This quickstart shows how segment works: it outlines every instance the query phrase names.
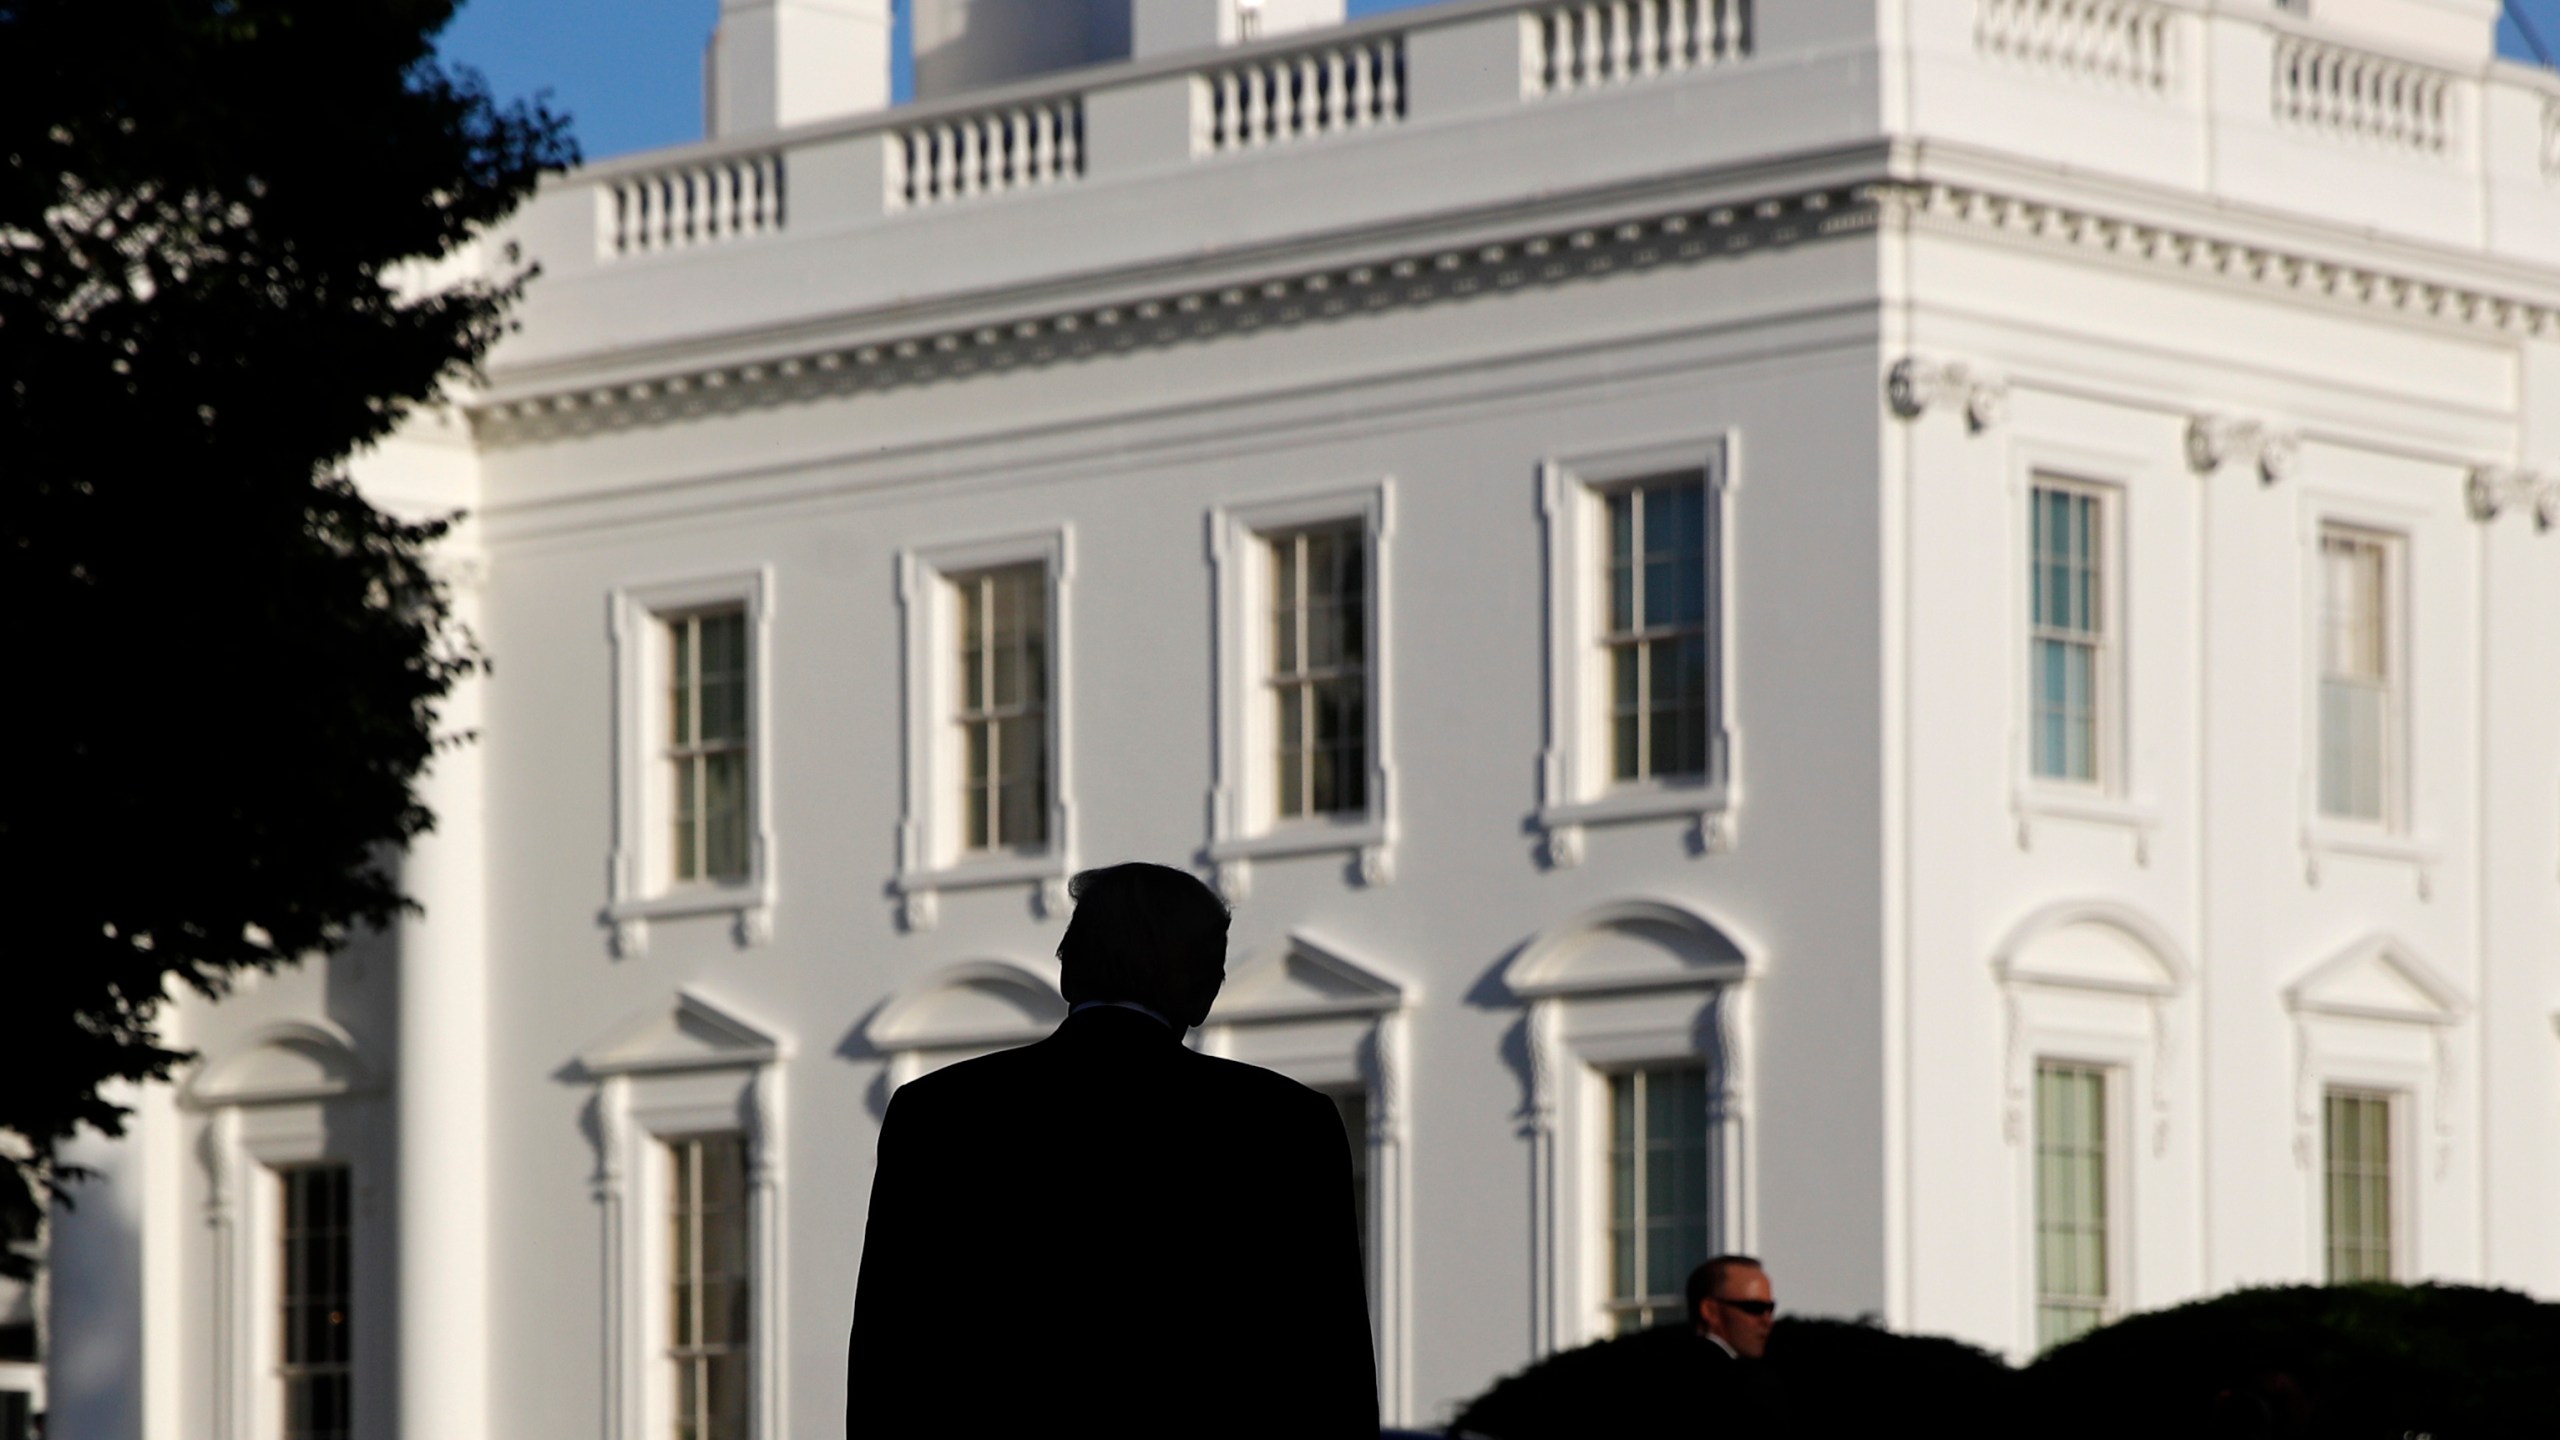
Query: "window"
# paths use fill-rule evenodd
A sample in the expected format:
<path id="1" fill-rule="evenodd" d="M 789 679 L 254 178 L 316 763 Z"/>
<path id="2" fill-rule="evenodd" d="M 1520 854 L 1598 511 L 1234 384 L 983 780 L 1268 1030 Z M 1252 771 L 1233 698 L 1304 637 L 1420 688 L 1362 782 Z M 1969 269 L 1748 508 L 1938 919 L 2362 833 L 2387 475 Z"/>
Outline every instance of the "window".
<path id="1" fill-rule="evenodd" d="M 2383 824 L 2393 823 L 2392 794 L 2399 766 L 2397 638 L 2392 613 L 2398 566 L 2398 537 L 2332 523 L 2321 527 L 2319 542 L 2319 808 L 2325 816 Z"/>
<path id="2" fill-rule="evenodd" d="M 759 571 L 616 588 L 608 604 L 616 674 L 612 719 L 615 750 L 614 839 L 604 914 L 617 954 L 644 954 L 654 922 L 682 917 L 728 914 L 740 945 L 768 939 L 774 898 L 772 841 L 769 831 L 766 650 L 772 607 L 772 573 Z"/>
<path id="3" fill-rule="evenodd" d="M 1232 904 L 1248 894 L 1254 865 L 1287 857 L 1348 856 L 1358 884 L 1379 886 L 1393 879 L 1393 769 L 1390 763 L 1389 624 L 1392 481 L 1382 479 L 1366 485 L 1276 497 L 1216 508 L 1208 518 L 1215 607 L 1215 776 L 1209 812 L 1213 882 Z"/>
<path id="4" fill-rule="evenodd" d="M 1274 717 L 1274 813 L 1282 818 L 1366 811 L 1368 762 L 1367 683 L 1367 549 L 1359 521 L 1273 536 L 1267 540 L 1270 587 L 1269 683 Z"/>
<path id="5" fill-rule="evenodd" d="M 1611 778 L 1622 781 L 1703 775 L 1707 767 L 1709 645 L 1706 622 L 1705 483 L 1691 474 L 1645 480 L 1607 494 L 1607 613 L 1600 644 L 1608 657 Z"/>
<path id="6" fill-rule="evenodd" d="M 908 549 L 898 557 L 898 592 L 903 615 L 904 778 L 893 889 L 900 899 L 899 923 L 912 933 L 934 928 L 946 892 L 1019 886 L 1028 890 L 1035 914 L 1062 917 L 1074 863 L 1070 676 L 1072 534 L 1064 525 L 1045 531 Z"/>
<path id="7" fill-rule="evenodd" d="M 2332 1284 L 2393 1278 L 2393 1190 L 2392 1098 L 2385 1092 L 2330 1088 L 2324 1093 L 2324 1185 L 2326 1280 Z"/>
<path id="8" fill-rule="evenodd" d="M 747 629 L 743 608 L 668 617 L 665 623 L 669 642 L 667 744 L 671 830 L 669 853 L 673 879 L 680 883 L 701 881 L 734 882 L 747 876 L 749 784 Z"/>
<path id="9" fill-rule="evenodd" d="M 2035 1204 L 2038 1347 L 2047 1348 L 2097 1327 L 2108 1318 L 2112 1297 L 2110 1265 L 2108 1070 L 2087 1064 L 2040 1062 L 2035 1075 Z"/>
<path id="10" fill-rule="evenodd" d="M 958 690 L 952 714 L 961 739 L 963 850 L 974 851 L 1038 849 L 1048 840 L 1048 611 L 1044 567 L 1035 562 L 952 578 L 958 622 Z"/>
<path id="11" fill-rule="evenodd" d="M 2097 785 L 2107 779 L 2102 754 L 2105 709 L 2110 703 L 2106 576 L 2105 500 L 2093 488 L 2042 479 L 2032 489 L 2030 559 L 2031 622 L 2030 637 L 2032 768 L 2037 777 Z"/>
<path id="12" fill-rule="evenodd" d="M 1612 1333 L 1622 1334 L 1684 1319 L 1687 1274 L 1711 1255 L 1706 1072 L 1701 1065 L 1638 1069 L 1609 1076 L 1610 1283 L 1607 1310 Z"/>
<path id="13" fill-rule="evenodd" d="M 781 1361 L 789 1352 L 782 1079 L 775 1064 L 784 1048 L 771 1030 L 685 989 L 626 1018 L 579 1053 L 576 1066 L 593 1085 L 593 1129 L 606 1272 L 601 1331 L 606 1440 L 741 1440 L 792 1435 Z"/>
<path id="14" fill-rule="evenodd" d="M 1547 724 L 1538 815 L 1547 863 L 1561 867 L 1579 864 L 1588 827 L 1663 819 L 1692 819 L 1691 851 L 1700 855 L 1730 845 L 1732 739 L 1727 726 L 1730 607 L 1727 603 L 1724 514 L 1732 471 L 1730 436 L 1547 463 L 1540 485 L 1546 532 Z"/>
<path id="15" fill-rule="evenodd" d="M 346 1440 L 352 1429 L 350 1300 L 352 1261 L 349 1167 L 339 1164 L 293 1166 L 277 1172 L 281 1195 L 279 1235 L 280 1260 L 277 1371 L 282 1390 L 283 1440 Z"/>
<path id="16" fill-rule="evenodd" d="M 750 1434 L 750 1299 L 746 1147 L 741 1136 L 726 1133 L 668 1140 L 669 1304 L 666 1353 L 672 1369 L 674 1440 L 743 1440 Z"/>

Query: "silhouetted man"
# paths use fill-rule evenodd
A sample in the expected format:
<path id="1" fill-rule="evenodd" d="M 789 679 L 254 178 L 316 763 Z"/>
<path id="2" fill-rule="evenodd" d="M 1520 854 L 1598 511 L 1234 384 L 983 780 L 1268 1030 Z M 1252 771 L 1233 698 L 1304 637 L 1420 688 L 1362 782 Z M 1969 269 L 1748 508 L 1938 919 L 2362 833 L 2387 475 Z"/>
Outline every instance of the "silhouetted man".
<path id="1" fill-rule="evenodd" d="M 1347 1140 L 1332 1103 L 1278 1074 L 1187 1050 L 1181 1037 L 1204 1019 L 1222 983 L 1228 912 L 1194 876 L 1155 865 L 1125 864 L 1076 876 L 1076 909 L 1057 951 L 1070 1014 L 1047 1040 L 925 1075 L 898 1089 L 883 1122 L 849 1350 L 848 1436 L 1066 1434 L 1375 1437 L 1379 1424 Z"/>

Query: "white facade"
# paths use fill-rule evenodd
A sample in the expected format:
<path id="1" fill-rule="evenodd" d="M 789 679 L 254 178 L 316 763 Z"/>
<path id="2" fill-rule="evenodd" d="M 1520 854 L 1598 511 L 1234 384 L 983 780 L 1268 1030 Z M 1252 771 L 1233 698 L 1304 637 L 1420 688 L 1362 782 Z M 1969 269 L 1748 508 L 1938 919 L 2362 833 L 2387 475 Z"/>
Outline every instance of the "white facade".
<path id="1" fill-rule="evenodd" d="M 2490 0 L 1831 0 L 1472 0 L 1326 30 L 1139 59 L 597 166 L 548 186 L 512 231 L 544 268 L 480 395 L 377 457 L 367 483 L 401 507 L 471 509 L 451 569 L 497 669 L 449 717 L 483 738 L 440 762 L 410 883 L 425 920 L 174 1022 L 206 1063 L 177 1093 L 144 1095 L 133 1139 L 81 1154 L 115 1178 L 56 1224 L 54 1437 L 274 1435 L 271 1166 L 339 1159 L 356 1182 L 354 1402 L 371 1435 L 666 1435 L 666 1137 L 744 1135 L 754 1435 L 830 1433 L 880 1111 L 903 1078 L 1048 1027 L 1066 875 L 1125 857 L 1194 865 L 1237 901 L 1230 988 L 1199 1042 L 1361 1100 L 1385 1410 L 1427 1422 L 1533 1356 L 1602 1334 L 1611 1294 L 1610 1076 L 1682 1062 L 1704 1070 L 1703 1208 L 1715 1242 L 1766 1256 L 1786 1304 L 2030 1353 L 2059 1280 L 2039 1246 L 2040 1066 L 2101 1073 L 2103 1312 L 2327 1273 L 2330 1097 L 2386 1096 L 2390 1271 L 2560 1291 L 2560 654 L 2560 82 L 2490 58 Z M 1679 781 L 1621 780 L 1609 728 L 1609 497 L 1666 474 L 1699 486 L 1705 760 Z M 1356 546 L 1367 578 L 1357 801 L 1312 821 L 1277 808 L 1268 538 L 1325 524 Z M 955 580 L 1027 564 L 1048 621 L 1031 718 L 1049 761 L 1019 854 L 971 846 Z M 667 622 L 743 615 L 747 801 L 728 882 L 675 879 Z M 2085 498 L 2093 609 L 2057 619 L 2029 584 L 2040 490 Z M 2040 750 L 2037 641 L 2061 635 L 2093 684 L 2069 761 Z M 1206 1276 L 1201 1315 L 1251 1287 Z"/>

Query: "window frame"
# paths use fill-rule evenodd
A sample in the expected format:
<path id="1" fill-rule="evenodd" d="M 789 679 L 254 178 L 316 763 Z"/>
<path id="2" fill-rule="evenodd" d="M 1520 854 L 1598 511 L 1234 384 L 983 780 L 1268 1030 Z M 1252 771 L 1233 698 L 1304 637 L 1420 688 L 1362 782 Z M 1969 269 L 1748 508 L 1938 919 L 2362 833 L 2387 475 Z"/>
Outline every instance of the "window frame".
<path id="1" fill-rule="evenodd" d="M 2318 1242 L 2324 1259 L 2317 1278 L 2325 1284 L 2351 1283 L 2335 1275 L 2336 1234 L 2330 1223 L 2334 1213 L 2331 1191 L 2337 1163 L 2329 1122 L 2329 1107 L 2340 1099 L 2379 1103 L 2384 1107 L 2384 1193 L 2387 1215 L 2382 1241 L 2384 1248 L 2384 1274 L 2351 1278 L 2396 1281 L 2408 1276 L 2406 1239 L 2404 1229 L 2408 1189 L 2406 1127 L 2412 1092 L 2403 1087 L 2352 1082 L 2332 1078 L 2320 1085 L 2321 1116 L 2318 1166 L 2322 1221 Z"/>
<path id="2" fill-rule="evenodd" d="M 1711 1246 L 1717 1250 L 1754 1254 L 1758 1242 L 1754 1086 L 1756 950 L 1723 926 L 1679 905 L 1657 900 L 1626 900 L 1595 906 L 1531 938 L 1504 968 L 1505 986 L 1527 1006 L 1524 1020 L 1529 1088 L 1526 1116 L 1532 1166 L 1532 1356 L 1537 1359 L 1608 1335 L 1607 1075 L 1615 1069 L 1703 1064 L 1706 1072 Z"/>
<path id="3" fill-rule="evenodd" d="M 2108 1068 L 2109 1156 L 2120 1158 L 2107 1175 L 2109 1314 L 2130 1313 L 2178 1292 L 2177 1267 L 2198 1242 L 2180 1208 L 2201 1177 L 2203 1126 L 2192 1078 L 2178 1061 L 2195 1034 L 2196 969 L 2172 930 L 2137 909 L 2112 902 L 2076 900 L 2049 905 L 2023 918 L 1991 951 L 1989 968 L 2004 1015 L 2002 1134 L 2011 1155 L 2013 1360 L 2023 1363 L 2038 1353 L 2042 1294 L 2039 1268 L 2035 1089 L 2039 1065 L 2048 1062 Z"/>
<path id="4" fill-rule="evenodd" d="M 782 1080 L 786 1049 L 773 1033 L 688 990 L 678 990 L 670 1003 L 643 1009 L 581 1052 L 574 1073 L 593 1087 L 590 1136 L 597 1150 L 592 1187 L 601 1212 L 605 1253 L 603 1359 L 607 1440 L 665 1440 L 672 1433 L 673 1369 L 668 1362 L 667 1312 L 670 1139 L 736 1133 L 745 1146 L 751 1300 L 750 1437 L 766 1440 L 790 1434 L 781 1356 L 789 1351 Z"/>
<path id="5" fill-rule="evenodd" d="M 1650 1090 L 1652 1076 L 1694 1072 L 1701 1105 L 1701 1129 L 1697 1139 L 1706 1193 L 1699 1261 L 1745 1248 L 1737 1244 L 1720 1244 L 1715 1234 L 1717 1198 L 1712 1192 L 1717 1182 L 1716 1085 L 1709 1060 L 1702 1055 L 1647 1062 L 1597 1065 L 1597 1096 L 1605 1115 L 1594 1136 L 1601 1154 L 1599 1165 L 1604 1197 L 1602 1208 L 1602 1281 L 1598 1293 L 1601 1332 L 1618 1336 L 1635 1332 L 1618 1328 L 1624 1313 L 1658 1308 L 1659 1295 L 1617 1296 L 1614 1268 L 1618 1225 L 1615 1132 L 1617 1086 L 1621 1080 L 1636 1079 L 1641 1089 Z M 1644 1156 L 1650 1147 L 1640 1143 L 1637 1148 L 1637 1189 L 1644 1191 Z M 1666 1292 L 1675 1314 L 1686 1309 L 1685 1292 Z M 1637 1231 L 1645 1230 L 1640 1199 Z M 1640 1273 L 1645 1263 L 1641 1257 L 1636 1264 Z M 1670 1323 L 1656 1318 L 1654 1325 Z"/>
<path id="6" fill-rule="evenodd" d="M 2308 549 L 2311 574 L 2307 710 L 2310 730 L 2308 775 L 2310 815 L 2319 828 L 2346 835 L 2403 836 L 2409 832 L 2412 697 L 2408 574 L 2412 529 L 2339 510 L 2325 510 L 2314 518 Z M 2327 548 L 2333 536 L 2374 546 L 2382 567 L 2377 621 L 2384 631 L 2378 649 L 2384 672 L 2381 713 L 2384 732 L 2377 760 L 2380 815 L 2368 818 L 2327 809 L 2324 778 L 2328 762 L 2323 715 L 2328 674 L 2325 661 L 2328 637 Z"/>
<path id="7" fill-rule="evenodd" d="M 387 1432 L 396 1419 L 396 1254 L 384 1182 L 394 1168 L 382 1089 L 346 1031 L 325 1021 L 278 1021 L 242 1037 L 200 1066 L 185 1084 L 179 1103 L 202 1117 L 194 1147 L 210 1229 L 213 1325 L 208 1334 L 211 1393 L 207 1431 L 212 1440 L 269 1440 L 283 1433 L 281 1302 L 282 1170 L 341 1164 L 348 1170 L 351 1214 L 349 1306 L 354 1318 L 349 1362 L 353 1434 Z"/>
<path id="8" fill-rule="evenodd" d="M 2049 1069 L 2066 1069 L 2096 1076 L 2099 1086 L 2101 1174 L 2100 1179 L 2100 1258 L 2105 1284 L 2097 1297 L 2097 1316 L 2087 1329 L 2102 1327 L 2124 1313 L 2131 1225 L 2128 1139 L 2127 1090 L 2134 1067 L 2129 1063 L 2080 1050 L 2038 1052 L 2030 1065 L 2030 1083 L 2034 1088 L 2028 1124 L 2029 1209 L 2027 1215 L 2030 1252 L 2029 1286 L 2034 1295 L 2030 1346 L 2038 1353 L 2051 1347 L 2044 1339 L 2044 1312 L 2056 1300 L 2043 1267 L 2043 1139 L 2042 1082 Z"/>
<path id="9" fill-rule="evenodd" d="M 1536 822 L 1545 835 L 1545 860 L 1555 868 L 1569 868 L 1582 860 L 1585 830 L 1593 826 L 1682 818 L 1693 822 L 1692 851 L 1701 853 L 1728 848 L 1734 841 L 1739 737 L 1732 721 L 1734 628 L 1731 498 L 1738 487 L 1738 434 L 1728 429 L 1697 438 L 1547 459 L 1538 469 L 1539 498 L 1545 533 L 1546 727 Z M 1607 618 L 1607 495 L 1631 484 L 1696 472 L 1703 485 L 1701 546 L 1707 643 L 1706 767 L 1696 778 L 1616 780 L 1609 755 L 1609 671 L 1603 639 Z"/>
<path id="10" fill-rule="evenodd" d="M 903 617 L 904 759 L 894 890 L 900 900 L 900 924 L 913 933 L 935 928 L 944 892 L 1018 885 L 1029 887 L 1040 916 L 1053 919 L 1066 911 L 1066 882 L 1075 870 L 1072 668 L 1073 533 L 1064 523 L 1044 529 L 908 547 L 897 554 L 897 594 Z M 957 728 L 960 618 L 956 580 L 1028 563 L 1044 566 L 1047 613 L 1047 710 L 1045 718 L 1050 781 L 1044 841 L 1037 847 L 977 854 L 967 850 L 961 800 L 964 758 Z"/>
<path id="11" fill-rule="evenodd" d="M 776 897 L 771 777 L 774 770 L 770 718 L 773 566 L 750 570 L 618 586 L 608 597 L 608 635 L 613 650 L 615 776 L 613 844 L 605 915 L 617 954 L 646 954 L 653 923 L 685 917 L 728 914 L 742 946 L 768 941 Z M 673 620 L 732 608 L 744 612 L 747 674 L 747 869 L 736 880 L 673 879 L 671 778 L 668 772 L 671 724 L 667 709 L 671 659 L 668 624 Z"/>
<path id="12" fill-rule="evenodd" d="M 2295 1049 L 2294 1159 L 2301 1178 L 2301 1275 L 2311 1284 L 2327 1274 L 2325 1096 L 2339 1090 L 2393 1095 L 2392 1260 L 2396 1274 L 2417 1277 L 2443 1265 L 2441 1246 L 2460 1243 L 2439 1228 L 2461 1203 L 2459 1156 L 2476 1156 L 2481 1135 L 2452 1101 L 2462 1077 L 2479 1073 L 2473 1001 L 2397 934 L 2375 930 L 2310 967 L 2282 991 Z"/>
<path id="13" fill-rule="evenodd" d="M 1361 484 L 1264 496 L 1212 508 L 1207 519 L 1216 651 L 1215 737 L 1208 851 L 1215 883 L 1231 904 L 1247 896 L 1255 863 L 1291 856 L 1347 854 L 1362 884 L 1383 885 L 1393 878 L 1396 770 L 1393 756 L 1392 615 L 1393 478 L 1383 477 Z M 1285 818 L 1277 814 L 1276 724 L 1269 703 L 1271 660 L 1267 621 L 1273 586 L 1268 543 L 1279 536 L 1356 523 L 1366 545 L 1366 717 L 1368 729 L 1364 805 L 1358 810 Z"/>
<path id="14" fill-rule="evenodd" d="M 2068 799 L 2116 800 L 2126 794 L 2127 718 L 2124 558 L 2125 493 L 2122 486 L 2049 465 L 2035 465 L 2027 473 L 2021 554 L 2031 575 L 2037 564 L 2034 543 L 2038 495 L 2048 490 L 2089 500 L 2095 507 L 2099 531 L 2095 559 L 2099 571 L 2094 597 L 2100 618 L 2092 670 L 2092 763 L 2095 774 L 2089 779 L 2044 773 L 2037 767 L 2036 738 L 2038 694 L 2035 652 L 2044 630 L 2035 617 L 2033 579 L 2025 585 L 2022 615 L 2021 761 L 2026 783 L 2044 793 Z"/>

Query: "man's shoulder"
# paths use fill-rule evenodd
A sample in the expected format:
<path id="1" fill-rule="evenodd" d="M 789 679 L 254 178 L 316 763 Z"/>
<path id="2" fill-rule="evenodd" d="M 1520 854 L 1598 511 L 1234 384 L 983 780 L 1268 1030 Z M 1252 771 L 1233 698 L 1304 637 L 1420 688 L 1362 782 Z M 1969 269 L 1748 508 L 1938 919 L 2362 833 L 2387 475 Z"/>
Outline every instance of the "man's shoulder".
<path id="1" fill-rule="evenodd" d="M 1192 1072 L 1191 1083 L 1199 1087 L 1219 1089 L 1248 1103 L 1260 1103 L 1276 1109 L 1288 1109 L 1309 1115 L 1330 1115 L 1332 1102 L 1321 1093 L 1277 1071 L 1233 1059 L 1185 1051 L 1185 1067 Z"/>

